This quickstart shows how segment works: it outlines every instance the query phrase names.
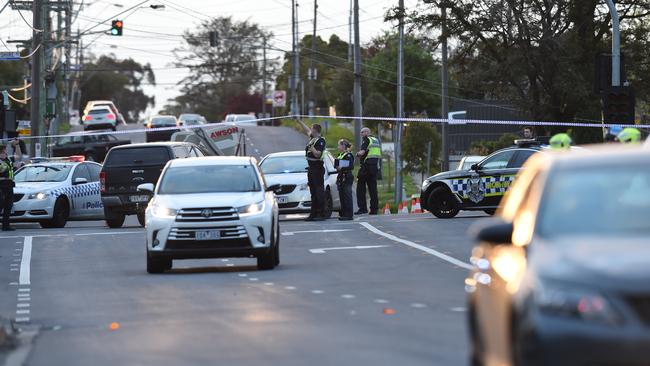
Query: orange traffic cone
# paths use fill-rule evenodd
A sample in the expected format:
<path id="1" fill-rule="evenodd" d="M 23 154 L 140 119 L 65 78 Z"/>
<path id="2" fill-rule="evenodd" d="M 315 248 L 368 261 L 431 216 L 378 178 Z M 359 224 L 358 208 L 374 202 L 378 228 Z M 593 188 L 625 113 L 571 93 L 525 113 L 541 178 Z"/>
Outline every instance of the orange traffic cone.
<path id="1" fill-rule="evenodd" d="M 421 207 L 420 200 L 421 199 L 417 198 L 413 201 L 416 202 L 413 204 L 411 213 L 420 214 L 418 213 L 423 213 L 423 211 Z"/>
<path id="2" fill-rule="evenodd" d="M 409 214 L 408 203 L 408 201 L 404 201 L 404 202 L 400 204 L 399 210 L 399 214 Z"/>
<path id="3" fill-rule="evenodd" d="M 389 203 L 386 203 L 385 208 L 384 206 L 383 214 L 386 215 L 390 215 L 391 213 Z"/>

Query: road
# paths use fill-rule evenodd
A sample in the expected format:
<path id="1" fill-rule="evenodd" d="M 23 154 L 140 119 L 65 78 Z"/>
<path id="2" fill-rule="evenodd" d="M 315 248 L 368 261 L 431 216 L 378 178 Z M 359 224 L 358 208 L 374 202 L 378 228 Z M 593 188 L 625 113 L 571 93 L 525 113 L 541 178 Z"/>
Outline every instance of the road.
<path id="1" fill-rule="evenodd" d="M 25 355 L 25 365 L 254 365 L 258 364 L 285 365 L 466 365 L 467 351 L 463 282 L 472 243 L 465 232 L 481 215 L 465 214 L 450 220 L 439 220 L 428 214 L 391 216 L 360 216 L 354 222 L 285 220 L 281 224 L 281 265 L 273 271 L 258 271 L 252 259 L 174 261 L 174 270 L 157 276 L 145 272 L 144 231 L 131 216 L 123 229 L 109 230 L 99 221 L 70 223 L 64 229 L 43 230 L 32 224 L 18 224 L 19 231 L 0 235 L 0 317 L 15 318 L 24 335 L 34 332 L 36 337 L 24 340 L 19 352 L 10 353 L 16 366 Z M 272 127 L 254 127 L 247 134 L 260 156 L 286 146 L 277 138 L 289 136 L 286 149 L 301 148 L 305 137 Z"/>

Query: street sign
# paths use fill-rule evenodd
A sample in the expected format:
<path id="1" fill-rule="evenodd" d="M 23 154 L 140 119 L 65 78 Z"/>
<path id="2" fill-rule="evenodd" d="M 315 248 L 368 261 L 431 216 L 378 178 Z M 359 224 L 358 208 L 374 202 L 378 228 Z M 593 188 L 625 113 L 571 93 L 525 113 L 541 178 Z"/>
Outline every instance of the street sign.
<path id="1" fill-rule="evenodd" d="M 285 107 L 286 105 L 286 91 L 284 90 L 277 90 L 273 92 L 273 107 Z"/>
<path id="2" fill-rule="evenodd" d="M 0 60 L 7 61 L 13 61 L 20 60 L 20 56 L 19 52 L 11 52 L 3 51 L 1 52 L 0 53 Z"/>

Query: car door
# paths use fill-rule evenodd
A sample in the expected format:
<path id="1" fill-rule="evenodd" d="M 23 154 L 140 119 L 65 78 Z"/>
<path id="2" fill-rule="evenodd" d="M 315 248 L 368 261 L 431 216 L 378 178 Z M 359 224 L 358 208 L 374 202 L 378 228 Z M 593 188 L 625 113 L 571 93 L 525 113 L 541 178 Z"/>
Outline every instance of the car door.
<path id="1" fill-rule="evenodd" d="M 85 163 L 86 167 L 87 166 L 90 178 L 90 187 L 88 199 L 88 215 L 94 218 L 98 219 L 102 219 L 104 216 L 103 204 L 101 199 L 99 178 L 102 165 L 95 163 Z"/>
<path id="2" fill-rule="evenodd" d="M 70 218 L 85 218 L 91 216 L 89 209 L 89 205 L 90 201 L 89 197 L 92 190 L 92 185 L 90 173 L 87 167 L 87 163 L 81 163 L 76 166 L 72 174 L 71 183 L 72 187 L 70 196 L 71 202 Z M 74 183 L 79 179 L 85 179 L 85 183 Z"/>
<path id="3" fill-rule="evenodd" d="M 510 166 L 510 162 L 516 155 L 517 149 L 508 149 L 499 151 L 489 156 L 478 164 L 478 169 L 470 172 L 469 196 L 470 200 L 477 206 L 482 207 L 497 207 L 505 192 L 514 179 L 518 169 Z"/>

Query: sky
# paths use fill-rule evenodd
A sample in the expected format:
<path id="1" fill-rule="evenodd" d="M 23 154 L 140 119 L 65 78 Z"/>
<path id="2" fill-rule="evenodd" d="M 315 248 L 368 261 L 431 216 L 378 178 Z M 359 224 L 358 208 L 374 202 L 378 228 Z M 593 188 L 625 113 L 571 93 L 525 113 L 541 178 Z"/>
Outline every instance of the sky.
<path id="1" fill-rule="evenodd" d="M 157 112 L 169 99 L 178 95 L 180 87 L 176 85 L 186 74 L 186 70 L 170 68 L 174 59 L 171 50 L 181 45 L 183 31 L 195 29 L 201 21 L 220 16 L 231 16 L 236 20 L 249 20 L 274 33 L 275 37 L 272 44 L 275 48 L 291 50 L 291 0 L 150 0 L 139 7 L 122 15 L 118 14 L 143 1 L 97 0 L 84 0 L 82 9 L 73 25 L 73 30 L 79 28 L 82 32 L 102 21 L 118 18 L 124 20 L 123 37 L 99 34 L 86 35 L 82 38 L 87 50 L 97 56 L 112 53 L 121 58 L 131 58 L 140 63 L 149 63 L 154 70 L 157 86 L 144 86 L 146 94 L 155 96 L 156 104 L 147 114 Z M 350 0 L 318 0 L 317 33 L 324 40 L 335 34 L 348 41 L 348 19 Z M 362 45 L 385 30 L 391 29 L 395 25 L 383 22 L 383 16 L 388 8 L 397 5 L 397 0 L 359 0 L 360 12 L 360 37 Z M 0 15 L 0 40 L 31 38 L 31 28 L 23 20 L 18 12 L 7 7 Z M 297 0 L 299 5 L 298 16 L 300 37 L 312 32 L 314 0 Z M 407 9 L 417 6 L 418 0 L 404 0 Z M 269 51 L 268 58 L 281 57 L 281 51 Z M 93 30 L 110 29 L 110 20 Z M 149 5 L 166 5 L 164 10 L 152 10 Z M 31 23 L 32 12 L 22 11 L 23 15 Z M 83 0 L 74 0 L 75 9 L 79 8 Z M 0 0 L 0 8 L 6 1 Z M 0 49 L 6 50 L 1 43 Z M 8 45 L 13 52 L 14 46 Z"/>

